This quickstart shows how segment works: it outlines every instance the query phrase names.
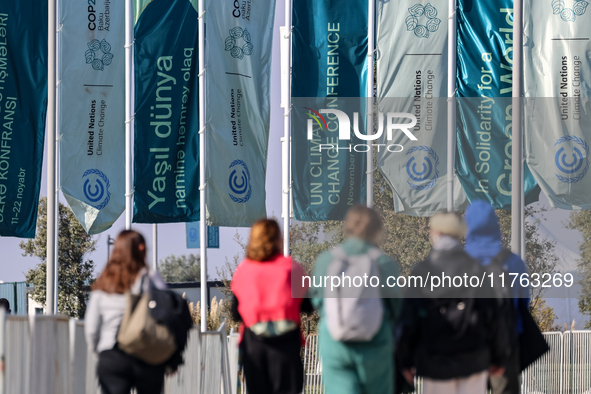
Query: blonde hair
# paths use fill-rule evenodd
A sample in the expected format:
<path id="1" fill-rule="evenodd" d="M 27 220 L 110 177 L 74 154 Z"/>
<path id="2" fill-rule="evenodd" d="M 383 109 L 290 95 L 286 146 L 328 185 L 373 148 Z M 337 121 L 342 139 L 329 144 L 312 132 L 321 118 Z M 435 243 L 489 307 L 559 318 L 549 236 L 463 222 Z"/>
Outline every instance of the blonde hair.
<path id="1" fill-rule="evenodd" d="M 431 217 L 429 223 L 431 230 L 439 232 L 442 234 L 451 236 L 455 238 L 460 239 L 464 237 L 466 232 L 466 225 L 463 219 L 459 214 L 454 212 L 448 213 L 439 213 Z"/>
<path id="2" fill-rule="evenodd" d="M 269 260 L 277 254 L 282 253 L 281 233 L 280 229 L 276 221 L 267 219 L 261 219 L 254 224 L 251 228 L 249 242 L 246 249 L 246 257 L 251 260 L 258 261 L 265 261 Z"/>
<path id="3" fill-rule="evenodd" d="M 376 211 L 367 207 L 360 205 L 356 205 L 349 209 L 345 218 L 344 225 L 344 232 L 346 237 L 356 237 L 371 243 L 375 242 L 377 235 L 381 232 L 383 225 L 381 218 Z"/>

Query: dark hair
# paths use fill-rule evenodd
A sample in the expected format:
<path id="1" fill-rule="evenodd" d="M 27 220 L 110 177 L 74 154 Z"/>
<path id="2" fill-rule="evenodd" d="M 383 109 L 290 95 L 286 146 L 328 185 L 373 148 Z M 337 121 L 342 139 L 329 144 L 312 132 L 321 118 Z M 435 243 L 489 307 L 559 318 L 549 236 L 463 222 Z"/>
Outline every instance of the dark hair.
<path id="1" fill-rule="evenodd" d="M 276 221 L 267 219 L 261 219 L 254 224 L 251 228 L 250 237 L 246 250 L 246 257 L 251 260 L 258 261 L 265 261 L 269 260 L 277 254 L 282 253 L 281 232 L 279 226 Z"/>
<path id="2" fill-rule="evenodd" d="M 108 293 L 116 293 L 121 294 L 130 289 L 134 282 L 140 270 L 146 266 L 145 259 L 145 241 L 143 236 L 138 232 L 131 230 L 125 230 L 119 234 L 115 241 L 113 250 L 105 268 L 92 287 L 92 290 L 101 290 Z"/>
<path id="3" fill-rule="evenodd" d="M 9 301 L 5 298 L 0 298 L 0 308 L 4 308 L 6 312 L 7 313 L 11 313 Z"/>

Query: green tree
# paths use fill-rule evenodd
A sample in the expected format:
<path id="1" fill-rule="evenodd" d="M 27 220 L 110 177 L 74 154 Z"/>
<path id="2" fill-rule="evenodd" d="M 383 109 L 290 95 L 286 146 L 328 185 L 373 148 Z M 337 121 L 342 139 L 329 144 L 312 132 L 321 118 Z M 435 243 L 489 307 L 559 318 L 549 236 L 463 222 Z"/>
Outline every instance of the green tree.
<path id="1" fill-rule="evenodd" d="M 174 282 L 181 282 L 200 281 L 201 270 L 200 263 L 200 256 L 192 254 L 187 255 L 189 256 L 181 255 L 179 256 L 171 255 L 160 261 L 159 270 L 161 275 L 165 282 L 171 283 Z"/>
<path id="2" fill-rule="evenodd" d="M 93 280 L 94 266 L 93 260 L 86 259 L 87 255 L 95 250 L 96 242 L 93 237 L 87 234 L 69 207 L 59 203 L 58 264 L 58 312 L 72 317 L 83 318 L 86 310 L 86 304 L 89 292 L 89 286 Z M 20 247 L 23 251 L 23 256 L 31 256 L 38 257 L 42 262 L 26 273 L 26 283 L 33 283 L 32 299 L 45 306 L 46 300 L 46 251 L 47 229 L 47 198 L 41 198 L 39 203 L 37 225 L 36 238 L 20 243 Z"/>
<path id="3" fill-rule="evenodd" d="M 591 316 L 591 211 L 587 210 L 573 211 L 570 218 L 569 228 L 578 230 L 584 240 L 579 246 L 580 256 L 578 267 L 581 290 L 579 301 L 579 309 L 582 314 L 587 316 Z M 591 319 L 585 323 L 585 329 L 591 329 Z"/>

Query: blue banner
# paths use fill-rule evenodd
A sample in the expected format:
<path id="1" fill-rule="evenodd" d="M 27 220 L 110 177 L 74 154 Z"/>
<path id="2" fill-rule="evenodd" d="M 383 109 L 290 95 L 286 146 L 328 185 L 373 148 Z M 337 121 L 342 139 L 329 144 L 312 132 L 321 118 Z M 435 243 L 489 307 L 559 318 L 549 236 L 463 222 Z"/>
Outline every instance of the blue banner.
<path id="1" fill-rule="evenodd" d="M 470 201 L 481 199 L 487 200 L 496 208 L 510 208 L 511 200 L 512 92 L 513 36 L 513 0 L 474 1 L 470 0 L 460 0 L 458 12 L 457 89 L 458 89 L 457 142 L 456 169 L 465 192 Z M 524 166 L 525 204 L 537 201 L 540 190 L 528 167 Z"/>
<path id="2" fill-rule="evenodd" d="M 199 222 L 192 222 L 190 223 L 186 223 L 186 243 L 188 249 L 200 249 L 200 231 Z M 219 227 L 211 226 L 207 226 L 207 248 L 219 248 Z"/>
<path id="3" fill-rule="evenodd" d="M 367 80 L 367 38 L 368 2 L 363 0 L 350 0 L 345 5 L 340 0 L 297 0 L 293 6 L 293 26 L 292 98 L 303 98 L 292 102 L 292 130 L 291 171 L 293 183 L 292 187 L 295 219 L 305 221 L 342 220 L 347 210 L 353 205 L 364 202 L 366 197 L 366 157 L 364 152 L 354 152 L 347 140 L 342 141 L 339 137 L 339 121 L 335 113 L 323 112 L 323 109 L 339 110 L 339 99 L 365 97 Z M 360 133 L 365 134 L 365 105 L 361 105 L 353 110 L 361 114 L 358 121 Z M 311 124 L 312 132 L 309 139 L 305 127 L 308 119 L 317 119 Z M 321 150 L 319 144 L 334 144 L 334 149 Z M 354 122 L 353 113 L 349 110 L 350 121 Z"/>
<path id="4" fill-rule="evenodd" d="M 27 238 L 33 238 L 35 234 L 42 168 L 47 98 L 47 2 L 30 0 L 0 1 L 0 236 L 11 236 Z"/>
<path id="5" fill-rule="evenodd" d="M 144 0 L 136 2 L 135 41 L 135 148 L 134 177 L 135 188 L 134 199 L 134 222 L 149 223 L 190 222 L 200 220 L 199 176 L 198 45 L 197 1 L 183 0 Z"/>

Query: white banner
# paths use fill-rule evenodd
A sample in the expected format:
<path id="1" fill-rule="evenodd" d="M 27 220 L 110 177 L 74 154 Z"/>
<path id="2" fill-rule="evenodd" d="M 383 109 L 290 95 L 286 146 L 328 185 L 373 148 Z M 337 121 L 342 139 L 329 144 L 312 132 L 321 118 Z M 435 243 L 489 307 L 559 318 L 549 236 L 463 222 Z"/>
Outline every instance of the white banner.
<path id="1" fill-rule="evenodd" d="M 532 0 L 526 0 L 524 12 L 525 20 L 524 61 L 525 75 L 524 79 L 525 101 L 525 146 L 527 163 L 541 188 L 553 206 L 563 209 L 591 209 L 591 178 L 589 161 L 591 138 L 591 114 L 589 99 L 591 95 L 591 12 L 588 8 L 589 2 L 582 0 L 555 0 L 551 3 Z"/>
<path id="2" fill-rule="evenodd" d="M 206 108 L 207 214 L 207 225 L 243 227 L 252 225 L 257 219 L 266 217 L 265 193 L 265 183 L 270 116 L 270 77 L 275 1 L 265 0 L 254 2 L 213 1 L 208 3 L 206 30 Z"/>
<path id="3" fill-rule="evenodd" d="M 61 0 L 60 63 L 60 96 L 59 105 L 61 141 L 61 182 L 63 194 L 82 225 L 89 234 L 97 234 L 111 227 L 125 208 L 125 170 L 124 166 L 125 148 L 125 101 L 124 1 L 97 0 L 91 2 L 72 0 Z"/>
<path id="4" fill-rule="evenodd" d="M 378 153 L 378 167 L 393 189 L 396 211 L 413 216 L 430 216 L 447 208 L 446 198 L 447 182 L 447 87 L 447 31 L 448 5 L 446 0 L 433 0 L 426 2 L 408 1 L 380 2 L 378 10 L 377 65 L 378 111 L 385 114 L 389 112 L 401 112 L 412 113 L 417 119 L 417 125 L 410 131 L 417 137 L 417 141 L 411 141 L 402 133 L 396 133 L 397 140 L 379 142 L 390 144 L 401 144 L 405 149 L 396 153 L 381 149 Z M 467 200 L 458 178 L 454 176 L 454 209 L 461 209 L 466 206 Z"/>

